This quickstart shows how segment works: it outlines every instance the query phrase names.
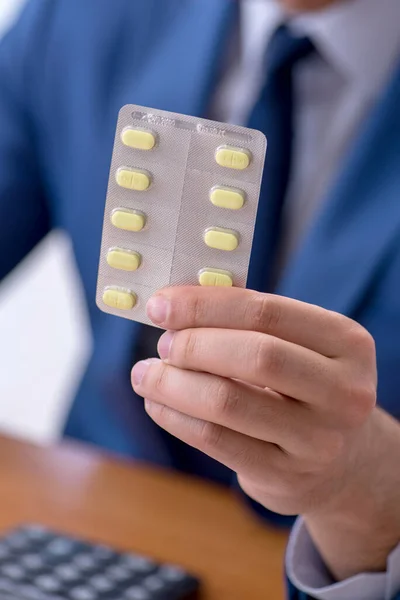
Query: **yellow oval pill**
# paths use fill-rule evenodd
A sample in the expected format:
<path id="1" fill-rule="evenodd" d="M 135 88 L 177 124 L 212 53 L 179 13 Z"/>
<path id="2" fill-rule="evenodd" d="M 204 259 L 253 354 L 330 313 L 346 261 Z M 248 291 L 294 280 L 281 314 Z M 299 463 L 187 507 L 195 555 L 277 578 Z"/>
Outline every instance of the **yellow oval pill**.
<path id="1" fill-rule="evenodd" d="M 156 136 L 152 132 L 147 130 L 130 128 L 125 128 L 121 135 L 121 139 L 124 145 L 135 149 L 144 150 L 148 151 L 153 149 L 156 144 Z"/>
<path id="2" fill-rule="evenodd" d="M 223 208 L 234 210 L 238 210 L 242 208 L 244 204 L 245 200 L 245 192 L 237 189 L 226 187 L 220 187 L 216 186 L 211 190 L 210 195 L 210 199 L 213 205 Z"/>
<path id="3" fill-rule="evenodd" d="M 138 211 L 126 209 L 117 209 L 112 212 L 111 221 L 114 226 L 118 228 L 126 231 L 137 232 L 141 231 L 145 226 L 146 222 L 146 218 L 144 214 Z"/>
<path id="4" fill-rule="evenodd" d="M 238 248 L 239 242 L 239 238 L 237 233 L 233 231 L 220 228 L 210 228 L 205 231 L 204 238 L 205 244 L 211 248 L 227 251 L 232 251 Z"/>
<path id="5" fill-rule="evenodd" d="M 240 170 L 244 170 L 248 168 L 250 164 L 251 160 L 251 154 L 248 150 L 226 146 L 222 146 L 217 149 L 216 156 L 216 161 L 220 166 L 233 169 Z"/>
<path id="6" fill-rule="evenodd" d="M 121 270 L 128 271 L 136 271 L 139 267 L 141 263 L 141 255 L 134 251 L 118 248 L 111 248 L 107 255 L 107 262 L 110 267 Z"/>
<path id="7" fill-rule="evenodd" d="M 150 187 L 151 181 L 151 176 L 146 171 L 126 168 L 122 168 L 117 171 L 116 180 L 119 186 L 129 190 L 140 191 L 146 191 Z"/>
<path id="8" fill-rule="evenodd" d="M 132 291 L 121 288 L 106 288 L 103 295 L 103 300 L 104 304 L 114 309 L 125 310 L 131 310 L 136 305 L 137 301 L 137 296 Z"/>
<path id="9" fill-rule="evenodd" d="M 199 273 L 198 279 L 201 286 L 210 286 L 233 287 L 233 275 L 228 271 L 221 270 L 217 269 L 213 269 L 205 268 L 207 269 L 202 269 Z"/>

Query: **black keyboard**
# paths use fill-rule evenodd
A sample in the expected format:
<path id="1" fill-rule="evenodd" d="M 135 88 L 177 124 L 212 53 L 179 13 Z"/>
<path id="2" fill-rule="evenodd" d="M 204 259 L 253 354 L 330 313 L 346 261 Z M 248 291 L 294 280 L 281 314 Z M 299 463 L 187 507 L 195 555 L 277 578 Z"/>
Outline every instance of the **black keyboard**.
<path id="1" fill-rule="evenodd" d="M 149 558 L 133 553 L 121 553 L 107 546 L 95 544 L 53 532 L 41 526 L 33 525 L 13 530 L 0 538 L 0 600 L 187 600 L 195 598 L 199 587 L 199 581 L 178 566 L 157 563 Z"/>

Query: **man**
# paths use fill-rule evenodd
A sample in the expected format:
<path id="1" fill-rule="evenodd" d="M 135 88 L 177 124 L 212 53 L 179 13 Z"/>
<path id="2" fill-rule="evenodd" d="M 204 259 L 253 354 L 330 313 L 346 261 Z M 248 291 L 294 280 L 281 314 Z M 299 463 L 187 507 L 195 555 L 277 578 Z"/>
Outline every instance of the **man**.
<path id="1" fill-rule="evenodd" d="M 227 483 L 238 481 L 246 493 L 265 508 L 285 515 L 302 514 L 290 541 L 287 564 L 293 598 L 393 600 L 399 592 L 400 488 L 398 462 L 400 455 L 399 345 L 400 217 L 399 189 L 400 7 L 398 0 L 284 0 L 280 2 L 216 0 L 72 0 L 31 0 L 19 22 L 0 46 L 0 277 L 5 276 L 53 226 L 69 231 L 88 301 L 95 342 L 94 354 L 66 426 L 66 434 L 133 456 L 203 475 Z M 101 314 L 94 302 L 104 198 L 116 119 L 120 107 L 128 102 L 254 126 L 269 136 L 269 149 L 249 279 L 253 291 L 188 289 L 161 291 L 147 307 L 152 320 L 168 331 L 158 345 L 162 361 L 139 361 L 131 374 L 136 393 L 147 398 L 146 410 L 130 388 L 128 372 L 133 361 L 155 355 L 153 331 Z M 379 380 L 378 395 L 375 350 L 371 335 L 375 338 Z"/>

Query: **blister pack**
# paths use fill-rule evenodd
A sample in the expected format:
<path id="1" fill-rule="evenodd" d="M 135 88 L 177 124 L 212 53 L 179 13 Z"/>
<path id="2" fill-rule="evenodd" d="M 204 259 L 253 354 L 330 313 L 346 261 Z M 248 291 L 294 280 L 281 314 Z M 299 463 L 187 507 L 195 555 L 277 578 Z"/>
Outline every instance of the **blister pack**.
<path id="1" fill-rule="evenodd" d="M 256 130 L 128 104 L 120 111 L 117 128 L 106 203 L 97 288 L 97 305 L 105 312 L 150 325 L 145 309 L 147 300 L 162 287 L 188 285 L 245 287 L 251 252 L 267 144 L 264 134 Z"/>

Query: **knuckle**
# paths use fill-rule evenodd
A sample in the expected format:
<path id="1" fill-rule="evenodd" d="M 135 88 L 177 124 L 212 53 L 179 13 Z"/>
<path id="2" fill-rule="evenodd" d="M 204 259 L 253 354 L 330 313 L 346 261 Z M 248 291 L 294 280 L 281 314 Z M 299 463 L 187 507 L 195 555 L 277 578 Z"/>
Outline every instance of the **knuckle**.
<path id="1" fill-rule="evenodd" d="M 250 473 L 254 472 L 255 470 L 258 472 L 262 472 L 262 466 L 264 461 L 263 456 L 259 453 L 254 452 L 250 447 L 244 445 L 233 454 L 234 461 L 235 465 L 235 470 L 239 472 Z"/>
<path id="2" fill-rule="evenodd" d="M 195 330 L 187 330 L 180 333 L 181 338 L 181 342 L 179 345 L 181 349 L 181 357 L 182 361 L 186 364 L 190 364 L 196 356 L 198 351 L 198 339 Z"/>
<path id="3" fill-rule="evenodd" d="M 237 474 L 237 480 L 239 485 L 244 492 L 248 496 L 254 500 L 260 502 L 263 497 L 270 492 L 269 486 L 264 487 L 257 481 L 253 478 L 246 475 L 241 472 Z"/>
<path id="4" fill-rule="evenodd" d="M 212 412 L 214 417 L 219 420 L 222 419 L 229 419 L 237 410 L 240 400 L 240 395 L 238 391 L 234 389 L 230 382 L 226 380 L 221 380 L 214 384 L 214 388 L 211 392 L 209 396 L 212 406 Z"/>
<path id="5" fill-rule="evenodd" d="M 156 422 L 158 424 L 165 424 L 168 420 L 169 415 L 170 417 L 170 412 L 166 406 L 158 403 L 152 403 L 151 408 L 151 416 L 152 420 Z"/>
<path id="6" fill-rule="evenodd" d="M 377 394 L 375 384 L 363 381 L 361 382 L 352 382 L 347 384 L 347 388 L 345 394 L 346 405 L 345 415 L 346 421 L 350 427 L 356 427 L 362 425 L 370 415 L 376 405 L 377 399 Z"/>
<path id="7" fill-rule="evenodd" d="M 250 327 L 255 331 L 272 332 L 276 330 L 281 320 L 281 308 L 279 303 L 273 295 L 257 293 L 253 295 L 253 296 L 249 303 L 248 307 Z"/>
<path id="8" fill-rule="evenodd" d="M 223 431 L 223 427 L 209 422 L 204 422 L 201 427 L 200 433 L 200 437 L 202 444 L 206 451 L 209 449 L 214 449 L 218 447 L 220 443 Z"/>
<path id="9" fill-rule="evenodd" d="M 185 307 L 187 318 L 187 322 L 191 324 L 195 324 L 202 321 L 202 316 L 203 318 L 205 310 L 204 301 L 197 294 L 193 294 Z"/>
<path id="10" fill-rule="evenodd" d="M 166 364 L 160 363 L 156 371 L 153 384 L 154 389 L 158 394 L 162 395 L 166 393 L 167 387 L 168 368 Z"/>
<path id="11" fill-rule="evenodd" d="M 268 427 L 281 435 L 284 435 L 290 437 L 296 434 L 295 428 L 299 425 L 300 414 L 297 419 L 292 417 L 297 410 L 297 401 L 284 397 L 277 393 L 270 390 L 268 392 L 268 401 L 259 406 L 258 411 L 259 422 L 268 424 Z"/>
<path id="12" fill-rule="evenodd" d="M 255 366 L 257 374 L 262 374 L 267 372 L 273 375 L 280 375 L 284 369 L 285 363 L 285 356 L 276 339 L 261 335 L 257 343 L 255 353 Z"/>
<path id="13" fill-rule="evenodd" d="M 354 387 L 352 391 L 352 397 L 353 401 L 352 404 L 355 408 L 358 416 L 362 422 L 367 418 L 372 411 L 376 405 L 377 399 L 377 394 L 375 386 L 370 384 L 369 385 L 365 383 L 365 384 Z"/>
<path id="14" fill-rule="evenodd" d="M 259 488 L 254 485 L 253 481 L 249 479 L 243 475 L 239 473 L 237 476 L 238 483 L 241 488 L 248 496 L 254 500 L 258 500 L 260 495 L 260 493 Z"/>
<path id="15" fill-rule="evenodd" d="M 353 322 L 353 326 L 351 328 L 349 336 L 352 349 L 361 352 L 370 356 L 375 356 L 375 342 L 372 336 L 365 328 L 358 324 Z"/>

